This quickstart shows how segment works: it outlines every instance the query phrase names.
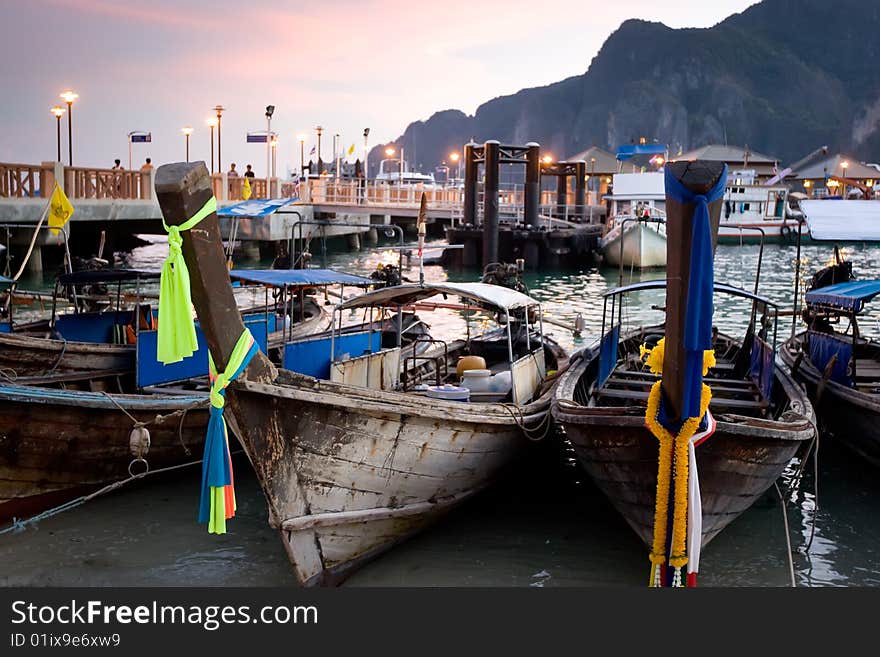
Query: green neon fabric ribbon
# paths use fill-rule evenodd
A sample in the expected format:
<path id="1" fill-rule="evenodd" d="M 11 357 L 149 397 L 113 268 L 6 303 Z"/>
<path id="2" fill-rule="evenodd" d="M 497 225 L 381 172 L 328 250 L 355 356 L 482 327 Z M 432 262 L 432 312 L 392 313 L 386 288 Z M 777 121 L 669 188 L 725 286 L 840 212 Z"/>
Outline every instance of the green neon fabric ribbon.
<path id="1" fill-rule="evenodd" d="M 217 209 L 216 199 L 212 196 L 195 215 L 179 226 L 169 226 L 163 221 L 163 226 L 168 234 L 169 244 L 169 255 L 165 260 L 161 270 L 157 346 L 157 361 L 167 364 L 178 362 L 192 355 L 197 350 L 198 345 L 192 312 L 192 306 L 189 273 L 181 251 L 182 243 L 181 232 L 192 228 Z"/>

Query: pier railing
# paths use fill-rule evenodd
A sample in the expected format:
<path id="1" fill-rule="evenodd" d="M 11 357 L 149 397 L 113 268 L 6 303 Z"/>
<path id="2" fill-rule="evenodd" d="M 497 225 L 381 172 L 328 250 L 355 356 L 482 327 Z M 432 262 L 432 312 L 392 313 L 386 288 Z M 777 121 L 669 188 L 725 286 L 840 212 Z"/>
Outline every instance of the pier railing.
<path id="1" fill-rule="evenodd" d="M 39 197 L 43 188 L 44 166 L 9 163 L 0 163 L 0 197 L 7 198 L 28 198 Z"/>

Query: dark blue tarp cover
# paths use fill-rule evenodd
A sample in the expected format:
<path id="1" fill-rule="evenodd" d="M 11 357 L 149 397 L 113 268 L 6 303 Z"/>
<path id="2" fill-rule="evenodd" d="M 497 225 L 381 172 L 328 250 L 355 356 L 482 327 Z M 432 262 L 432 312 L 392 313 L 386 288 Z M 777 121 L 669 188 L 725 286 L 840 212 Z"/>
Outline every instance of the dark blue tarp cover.
<path id="1" fill-rule="evenodd" d="M 770 345 L 760 338 L 756 336 L 753 346 L 751 356 L 750 374 L 752 379 L 761 391 L 766 400 L 770 401 L 773 386 L 775 361 L 775 351 Z"/>
<path id="2" fill-rule="evenodd" d="M 850 364 L 853 354 L 853 347 L 851 339 L 844 337 L 813 331 L 808 331 L 810 360 L 822 375 L 827 365 L 836 353 L 837 358 L 831 371 L 830 380 L 849 387 L 853 386 Z"/>
<path id="3" fill-rule="evenodd" d="M 618 354 L 618 349 L 620 326 L 616 325 L 606 333 L 602 340 L 600 348 L 599 375 L 597 383 L 599 388 L 603 385 L 617 366 Z"/>
<path id="4" fill-rule="evenodd" d="M 0 285 L 11 285 L 14 281 L 4 276 L 0 276 Z"/>
<path id="5" fill-rule="evenodd" d="M 298 199 L 294 197 L 289 198 L 275 199 L 255 199 L 219 208 L 216 214 L 220 217 L 264 217 L 272 214 L 284 206 Z"/>
<path id="6" fill-rule="evenodd" d="M 665 144 L 632 144 L 619 147 L 616 156 L 618 160 L 625 161 L 637 155 L 647 154 L 652 155 L 660 154 L 664 156 L 668 148 Z"/>
<path id="7" fill-rule="evenodd" d="M 808 304 L 830 306 L 852 311 L 858 314 L 863 308 L 865 303 L 880 294 L 880 280 L 866 280 L 864 281 L 851 281 L 821 288 L 807 292 L 805 299 Z"/>
<path id="8" fill-rule="evenodd" d="M 373 280 L 328 269 L 289 269 L 280 270 L 271 269 L 267 270 L 238 270 L 229 273 L 232 280 L 275 287 L 311 285 L 324 285 L 339 284 L 359 286 L 371 285 L 375 283 Z"/>

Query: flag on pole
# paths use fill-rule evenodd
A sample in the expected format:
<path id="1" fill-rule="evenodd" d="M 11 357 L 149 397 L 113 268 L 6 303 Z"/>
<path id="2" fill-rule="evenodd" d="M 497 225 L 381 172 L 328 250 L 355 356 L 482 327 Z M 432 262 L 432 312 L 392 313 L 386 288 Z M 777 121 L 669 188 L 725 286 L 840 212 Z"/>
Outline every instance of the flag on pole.
<path id="1" fill-rule="evenodd" d="M 355 150 L 355 145 L 353 142 L 348 150 L 348 155 L 350 156 L 354 154 Z"/>
<path id="2" fill-rule="evenodd" d="M 248 200 L 251 198 L 252 192 L 251 186 L 249 181 L 249 177 L 245 176 L 242 189 L 242 200 Z"/>
<path id="3" fill-rule="evenodd" d="M 313 145 L 309 153 L 311 157 L 311 155 L 315 155 L 316 151 L 316 147 L 314 146 Z"/>
<path id="4" fill-rule="evenodd" d="M 53 235 L 57 235 L 74 213 L 74 209 L 72 205 L 62 189 L 56 181 L 53 193 L 50 200 L 50 206 L 48 220 L 48 224 Z"/>

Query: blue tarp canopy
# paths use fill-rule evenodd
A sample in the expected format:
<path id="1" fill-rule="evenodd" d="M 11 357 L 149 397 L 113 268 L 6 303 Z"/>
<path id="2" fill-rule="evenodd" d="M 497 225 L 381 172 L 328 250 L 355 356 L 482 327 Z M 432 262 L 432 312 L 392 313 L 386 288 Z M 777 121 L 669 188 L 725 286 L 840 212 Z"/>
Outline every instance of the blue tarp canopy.
<path id="1" fill-rule="evenodd" d="M 222 217 L 262 217 L 272 214 L 282 207 L 298 199 L 295 197 L 290 198 L 274 199 L 262 199 L 250 200 L 217 209 L 217 216 Z"/>
<path id="2" fill-rule="evenodd" d="M 851 281 L 821 288 L 807 292 L 805 299 L 808 305 L 820 305 L 847 310 L 857 313 L 863 309 L 865 304 L 880 293 L 880 280 L 867 280 L 865 281 Z"/>
<path id="3" fill-rule="evenodd" d="M 13 280 L 4 276 L 0 276 L 0 285 L 4 286 L 13 284 L 14 282 Z"/>
<path id="4" fill-rule="evenodd" d="M 616 157 L 620 161 L 626 161 L 637 155 L 665 155 L 668 147 L 664 144 L 632 144 L 619 146 Z"/>
<path id="5" fill-rule="evenodd" d="M 271 269 L 267 270 L 241 270 L 230 272 L 230 279 L 246 283 L 254 283 L 272 287 L 324 285 L 330 285 L 339 284 L 343 285 L 364 286 L 373 285 L 376 281 L 371 279 L 340 272 L 330 269 L 298 269 L 282 270 Z"/>

